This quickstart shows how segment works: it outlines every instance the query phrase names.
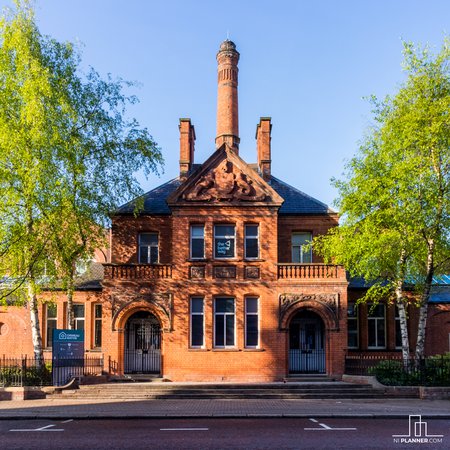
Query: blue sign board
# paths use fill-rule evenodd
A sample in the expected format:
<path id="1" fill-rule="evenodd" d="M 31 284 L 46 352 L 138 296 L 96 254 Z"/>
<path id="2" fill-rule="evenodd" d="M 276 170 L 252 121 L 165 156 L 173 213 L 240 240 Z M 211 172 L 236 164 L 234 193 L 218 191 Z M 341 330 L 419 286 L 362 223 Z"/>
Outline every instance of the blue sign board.
<path id="1" fill-rule="evenodd" d="M 83 375 L 84 359 L 84 330 L 75 330 L 53 329 L 52 365 L 53 385 L 62 385 L 68 382 L 71 378 Z"/>

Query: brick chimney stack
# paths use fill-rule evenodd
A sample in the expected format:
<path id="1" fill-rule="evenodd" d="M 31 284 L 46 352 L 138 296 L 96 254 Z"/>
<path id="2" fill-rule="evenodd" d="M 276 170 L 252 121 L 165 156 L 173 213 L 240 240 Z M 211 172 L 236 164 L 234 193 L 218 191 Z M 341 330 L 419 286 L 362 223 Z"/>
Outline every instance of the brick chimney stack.
<path id="1" fill-rule="evenodd" d="M 236 50 L 236 45 L 231 41 L 227 39 L 221 45 L 216 57 L 218 64 L 218 92 L 217 115 L 217 123 L 216 148 L 219 148 L 223 143 L 227 143 L 231 147 L 238 153 L 239 144 L 238 109 L 238 68 L 239 54 Z"/>
<path id="2" fill-rule="evenodd" d="M 271 176 L 271 132 L 272 126 L 270 117 L 261 117 L 260 122 L 257 126 L 256 132 L 257 148 L 257 162 L 260 173 L 265 181 L 269 181 Z"/>
<path id="3" fill-rule="evenodd" d="M 194 163 L 194 151 L 195 139 L 196 139 L 194 126 L 191 124 L 191 120 L 188 118 L 179 118 L 180 142 L 180 178 L 186 178 L 192 167 Z"/>

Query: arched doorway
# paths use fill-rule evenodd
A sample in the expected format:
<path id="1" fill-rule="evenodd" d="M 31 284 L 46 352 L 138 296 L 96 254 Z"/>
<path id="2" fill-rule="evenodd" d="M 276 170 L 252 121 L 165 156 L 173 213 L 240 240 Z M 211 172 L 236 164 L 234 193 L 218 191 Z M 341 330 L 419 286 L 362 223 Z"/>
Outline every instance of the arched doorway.
<path id="1" fill-rule="evenodd" d="M 292 319 L 289 326 L 289 374 L 320 374 L 326 372 L 325 355 L 325 333 L 324 324 L 321 318 L 313 312 L 306 310 L 298 312 Z"/>
<path id="2" fill-rule="evenodd" d="M 160 374 L 161 366 L 161 329 L 159 321 L 154 315 L 147 311 L 139 311 L 134 314 L 128 319 L 125 329 L 124 368 L 124 373 Z"/>

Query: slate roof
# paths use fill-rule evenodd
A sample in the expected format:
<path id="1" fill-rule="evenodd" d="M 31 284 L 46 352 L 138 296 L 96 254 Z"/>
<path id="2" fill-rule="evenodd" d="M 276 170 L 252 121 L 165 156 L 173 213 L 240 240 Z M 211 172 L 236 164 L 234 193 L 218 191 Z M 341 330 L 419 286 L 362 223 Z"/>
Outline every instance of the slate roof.
<path id="1" fill-rule="evenodd" d="M 269 184 L 284 200 L 278 214 L 322 214 L 335 213 L 327 205 L 302 192 L 273 176 L 272 176 Z M 177 189 L 181 184 L 180 178 L 174 178 L 166 183 L 144 194 L 144 207 L 140 214 L 151 214 L 160 215 L 171 214 L 171 211 L 166 202 L 167 197 Z M 133 200 L 118 208 L 115 214 L 132 214 L 134 210 L 134 200 Z"/>

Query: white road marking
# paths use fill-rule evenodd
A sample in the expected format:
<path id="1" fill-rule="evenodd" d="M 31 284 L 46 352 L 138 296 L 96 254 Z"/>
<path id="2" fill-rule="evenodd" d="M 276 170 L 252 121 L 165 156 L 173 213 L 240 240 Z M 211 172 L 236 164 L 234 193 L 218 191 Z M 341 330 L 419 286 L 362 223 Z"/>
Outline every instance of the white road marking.
<path id="1" fill-rule="evenodd" d="M 73 419 L 69 419 L 67 420 L 66 420 L 60 423 L 68 423 L 73 421 Z"/>
<path id="2" fill-rule="evenodd" d="M 346 431 L 357 430 L 357 428 L 351 427 L 338 427 L 334 428 L 327 425 L 323 423 L 319 423 L 316 419 L 310 418 L 309 420 L 315 423 L 319 424 L 320 428 L 304 428 L 304 430 L 311 431 Z"/>
<path id="3" fill-rule="evenodd" d="M 209 431 L 209 428 L 161 428 L 160 431 Z"/>
<path id="4" fill-rule="evenodd" d="M 50 428 L 56 426 L 56 425 L 51 424 L 46 426 L 34 429 L 12 429 L 8 431 L 13 432 L 42 432 L 49 432 L 60 431 L 64 431 L 64 429 L 60 429 Z"/>

